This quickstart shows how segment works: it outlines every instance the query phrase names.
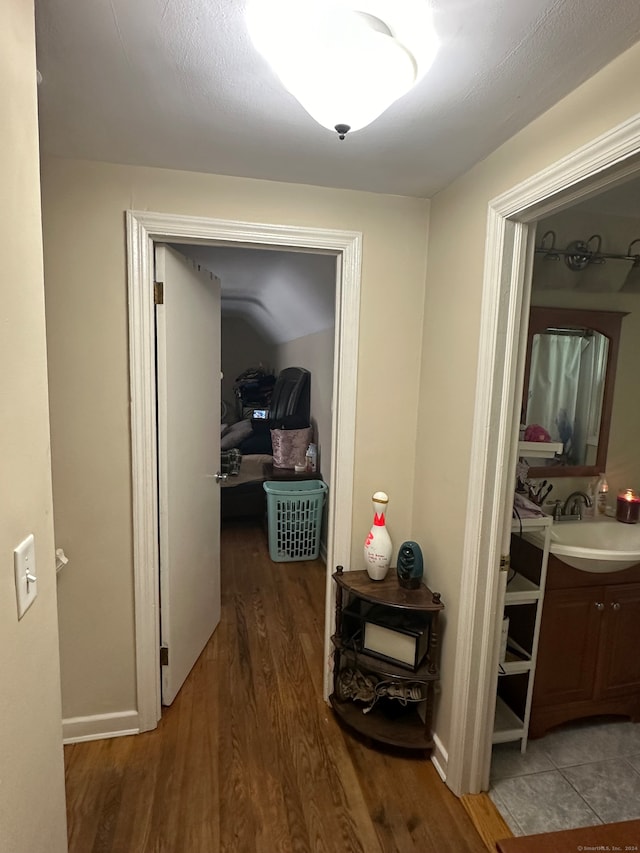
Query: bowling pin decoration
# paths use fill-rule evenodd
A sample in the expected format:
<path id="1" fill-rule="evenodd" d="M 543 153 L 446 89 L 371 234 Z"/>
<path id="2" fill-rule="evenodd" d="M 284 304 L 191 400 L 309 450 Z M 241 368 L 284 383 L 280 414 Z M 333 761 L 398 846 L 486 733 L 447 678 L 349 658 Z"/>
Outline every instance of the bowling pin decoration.
<path id="1" fill-rule="evenodd" d="M 385 492 L 375 492 L 372 498 L 374 514 L 373 524 L 365 541 L 364 548 L 365 567 L 372 580 L 383 580 L 387 574 L 390 564 L 392 552 L 392 543 L 386 525 L 386 511 L 389 498 Z"/>

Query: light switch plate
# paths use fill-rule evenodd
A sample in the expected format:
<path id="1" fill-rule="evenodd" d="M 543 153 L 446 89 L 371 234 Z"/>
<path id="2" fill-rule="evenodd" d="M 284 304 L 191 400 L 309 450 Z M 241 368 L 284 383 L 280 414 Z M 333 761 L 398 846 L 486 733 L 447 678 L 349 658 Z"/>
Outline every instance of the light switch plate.
<path id="1" fill-rule="evenodd" d="M 14 551 L 14 569 L 17 603 L 18 619 L 22 618 L 37 596 L 37 577 L 35 559 L 35 540 L 32 533 L 20 543 Z"/>

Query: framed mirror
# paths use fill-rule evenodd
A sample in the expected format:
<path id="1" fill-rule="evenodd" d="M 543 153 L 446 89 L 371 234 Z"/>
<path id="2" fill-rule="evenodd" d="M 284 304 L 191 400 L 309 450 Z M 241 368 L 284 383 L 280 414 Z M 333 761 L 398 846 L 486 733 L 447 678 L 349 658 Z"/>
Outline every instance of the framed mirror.
<path id="1" fill-rule="evenodd" d="M 625 314 L 621 312 L 532 306 L 530 313 L 521 417 L 521 424 L 542 426 L 552 441 L 562 441 L 563 449 L 559 455 L 538 459 L 529 469 L 529 477 L 568 477 L 593 476 L 605 471 L 617 360 L 622 320 Z"/>

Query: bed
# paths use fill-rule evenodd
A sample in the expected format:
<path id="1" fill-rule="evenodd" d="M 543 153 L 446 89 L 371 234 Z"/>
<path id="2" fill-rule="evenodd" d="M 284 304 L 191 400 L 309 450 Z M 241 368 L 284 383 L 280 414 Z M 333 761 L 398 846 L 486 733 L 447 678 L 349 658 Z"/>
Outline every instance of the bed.
<path id="1" fill-rule="evenodd" d="M 252 454 L 242 458 L 239 473 L 235 475 L 229 475 L 227 480 L 222 482 L 221 499 L 221 516 L 223 520 L 235 518 L 255 516 L 260 517 L 264 516 L 266 512 L 266 495 L 262 484 L 268 479 L 264 468 L 272 462 L 272 456 L 268 454 Z"/>

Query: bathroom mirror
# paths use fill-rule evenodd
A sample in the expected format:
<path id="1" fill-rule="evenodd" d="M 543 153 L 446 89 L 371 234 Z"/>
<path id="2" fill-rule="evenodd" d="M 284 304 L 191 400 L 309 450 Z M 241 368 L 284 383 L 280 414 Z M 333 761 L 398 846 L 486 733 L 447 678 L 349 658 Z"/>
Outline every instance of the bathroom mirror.
<path id="1" fill-rule="evenodd" d="M 529 469 L 529 477 L 575 477 L 596 475 L 605 470 L 620 332 L 624 313 L 581 309 L 554 308 L 533 306 L 530 312 L 521 421 L 526 426 L 541 425 L 554 441 L 563 442 L 563 453 L 547 459 L 540 458 Z"/>

